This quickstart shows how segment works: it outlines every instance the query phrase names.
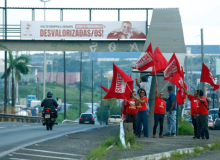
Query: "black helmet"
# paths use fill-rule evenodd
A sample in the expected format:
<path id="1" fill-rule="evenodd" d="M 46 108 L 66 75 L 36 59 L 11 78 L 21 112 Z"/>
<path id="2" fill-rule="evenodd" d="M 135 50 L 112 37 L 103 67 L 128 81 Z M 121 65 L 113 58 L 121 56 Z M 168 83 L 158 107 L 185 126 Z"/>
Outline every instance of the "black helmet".
<path id="1" fill-rule="evenodd" d="M 53 94 L 53 92 L 52 91 L 48 91 L 47 94 L 47 98 L 52 98 Z"/>

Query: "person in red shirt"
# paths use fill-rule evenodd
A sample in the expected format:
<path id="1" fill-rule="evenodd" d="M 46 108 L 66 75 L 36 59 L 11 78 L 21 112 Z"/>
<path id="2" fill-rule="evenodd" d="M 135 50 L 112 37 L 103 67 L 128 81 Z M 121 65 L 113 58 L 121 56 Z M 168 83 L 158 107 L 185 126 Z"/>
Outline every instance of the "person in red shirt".
<path id="1" fill-rule="evenodd" d="M 137 114 L 138 109 L 137 111 L 137 109 L 135 97 L 136 95 L 135 91 L 132 91 L 130 97 L 130 99 L 128 100 L 126 100 L 126 107 L 127 105 L 126 110 L 126 122 L 128 122 L 133 123 L 133 127 L 134 133 L 136 133 L 137 123 L 136 124 L 137 120 L 136 116 Z"/>
<path id="2" fill-rule="evenodd" d="M 188 91 L 182 86 L 181 86 L 183 89 L 185 93 L 188 97 L 189 101 L 190 99 L 191 105 L 191 113 L 192 123 L 194 127 L 194 137 L 192 138 L 196 138 L 197 134 L 197 123 L 195 115 L 197 110 L 198 104 L 199 99 L 198 101 L 198 95 L 197 91 L 198 90 L 194 91 L 194 96 L 188 93 Z M 204 130 L 202 130 L 202 135 L 201 133 L 202 139 L 205 139 L 204 134 Z"/>
<path id="3" fill-rule="evenodd" d="M 203 128 L 205 134 L 205 138 L 208 139 L 209 139 L 208 122 L 208 116 L 209 112 L 207 106 L 207 101 L 205 97 L 203 95 L 203 91 L 201 90 L 197 90 L 198 96 L 198 105 L 197 110 L 195 116 L 196 116 L 197 126 L 197 135 L 195 139 L 200 139 L 200 136 Z"/>
<path id="4" fill-rule="evenodd" d="M 122 104 L 122 113 L 121 120 L 125 119 L 126 117 L 127 104 L 127 100 L 124 100 Z"/>
<path id="5" fill-rule="evenodd" d="M 137 128 L 136 137 L 137 135 L 140 139 L 141 133 L 142 124 L 143 124 L 144 136 L 145 137 L 149 138 L 149 129 L 148 122 L 147 105 L 146 105 L 148 102 L 148 98 L 146 96 L 146 91 L 144 89 L 140 89 L 139 92 L 139 94 L 140 98 L 135 97 L 135 98 L 137 101 L 137 106 L 138 110 L 137 117 Z"/>
<path id="6" fill-rule="evenodd" d="M 160 124 L 160 128 L 159 137 L 162 138 L 164 137 L 162 136 L 163 130 L 163 123 L 165 118 L 166 120 L 166 102 L 163 100 L 164 96 L 163 92 L 160 92 L 159 97 L 158 94 L 158 83 L 156 83 L 156 93 L 155 100 L 154 117 L 154 121 L 153 134 L 153 138 L 156 138 L 156 130 L 159 122 Z"/>

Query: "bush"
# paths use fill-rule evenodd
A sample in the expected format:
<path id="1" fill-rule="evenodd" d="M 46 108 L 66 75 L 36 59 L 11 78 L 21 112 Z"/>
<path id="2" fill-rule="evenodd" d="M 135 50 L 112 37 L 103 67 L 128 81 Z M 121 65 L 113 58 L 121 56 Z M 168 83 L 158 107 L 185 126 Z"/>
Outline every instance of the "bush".
<path id="1" fill-rule="evenodd" d="M 192 125 L 188 122 L 181 119 L 179 119 L 179 135 L 194 135 L 194 130 Z"/>

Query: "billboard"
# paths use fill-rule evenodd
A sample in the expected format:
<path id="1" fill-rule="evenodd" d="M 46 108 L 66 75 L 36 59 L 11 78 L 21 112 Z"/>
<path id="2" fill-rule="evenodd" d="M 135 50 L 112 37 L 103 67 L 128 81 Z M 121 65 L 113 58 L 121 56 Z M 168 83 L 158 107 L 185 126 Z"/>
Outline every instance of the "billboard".
<path id="1" fill-rule="evenodd" d="M 78 39 L 76 40 L 95 39 L 146 39 L 146 21 L 83 21 L 79 22 L 61 21 L 56 22 L 54 21 L 21 21 L 21 39 L 26 39 L 49 40 L 71 40 Z"/>

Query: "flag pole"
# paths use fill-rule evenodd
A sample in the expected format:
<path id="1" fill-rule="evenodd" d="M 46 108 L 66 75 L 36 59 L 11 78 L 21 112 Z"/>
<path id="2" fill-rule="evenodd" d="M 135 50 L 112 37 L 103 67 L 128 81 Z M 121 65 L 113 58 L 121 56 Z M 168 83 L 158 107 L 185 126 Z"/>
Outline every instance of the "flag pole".
<path id="1" fill-rule="evenodd" d="M 154 64 L 155 73 L 156 81 L 157 84 L 158 82 L 156 74 L 156 69 Z"/>
<path id="2" fill-rule="evenodd" d="M 170 82 L 168 81 L 167 83 L 161 91 L 162 92 L 168 84 Z"/>
<path id="3" fill-rule="evenodd" d="M 132 91 L 128 85 L 127 82 L 126 84 L 131 92 L 132 92 Z"/>
<path id="4" fill-rule="evenodd" d="M 133 95 L 134 97 L 135 95 L 134 94 L 130 88 L 127 83 L 126 84 Z"/>

